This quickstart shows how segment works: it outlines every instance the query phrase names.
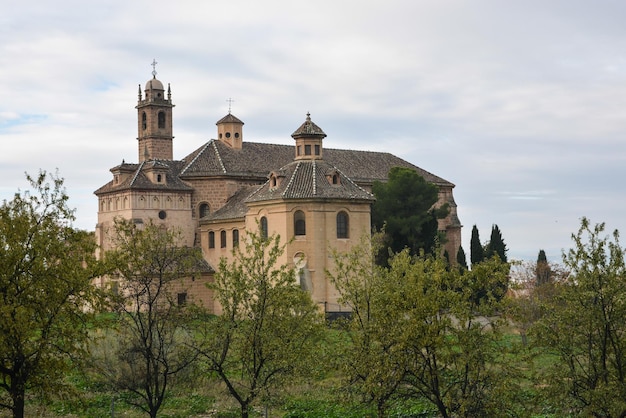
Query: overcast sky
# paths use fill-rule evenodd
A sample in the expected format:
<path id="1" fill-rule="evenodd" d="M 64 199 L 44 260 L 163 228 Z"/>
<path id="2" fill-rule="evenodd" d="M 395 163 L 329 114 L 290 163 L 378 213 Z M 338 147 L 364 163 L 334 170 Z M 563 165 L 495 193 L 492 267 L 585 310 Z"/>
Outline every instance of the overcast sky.
<path id="1" fill-rule="evenodd" d="M 512 259 L 535 260 L 539 249 L 544 249 L 551 260 L 559 260 L 584 216 L 625 232 L 626 179 L 626 2 L 619 0 L 506 1 L 388 0 L 288 0 L 170 1 L 0 0 L 0 198 L 10 198 L 17 189 L 26 187 L 24 172 L 56 171 L 65 178 L 71 205 L 77 208 L 77 227 L 93 230 L 97 219 L 97 201 L 93 191 L 113 178 L 109 169 L 122 161 L 137 162 L 137 88 L 151 78 L 151 61 L 156 58 L 157 79 L 171 84 L 174 113 L 174 157 L 180 159 L 216 135 L 215 122 L 228 112 L 227 98 L 232 97 L 232 113 L 244 121 L 244 141 L 292 144 L 291 133 L 304 121 L 306 112 L 326 132 L 325 147 L 389 151 L 455 184 L 454 193 L 463 227 L 463 245 L 468 255 L 472 225 L 478 225 L 482 241 L 488 241 L 492 224 L 498 224 Z"/>

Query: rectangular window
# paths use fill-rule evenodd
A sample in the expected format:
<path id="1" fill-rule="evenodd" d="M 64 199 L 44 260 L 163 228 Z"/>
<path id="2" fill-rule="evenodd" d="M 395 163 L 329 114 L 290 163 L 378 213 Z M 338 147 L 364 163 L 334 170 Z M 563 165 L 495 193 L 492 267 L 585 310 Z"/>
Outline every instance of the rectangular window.
<path id="1" fill-rule="evenodd" d="M 311 145 L 305 145 L 305 155 L 311 155 Z"/>
<path id="2" fill-rule="evenodd" d="M 182 305 L 186 305 L 187 293 L 178 293 L 177 296 L 177 301 L 179 306 Z"/>
<path id="3" fill-rule="evenodd" d="M 226 240 L 226 235 L 227 237 L 226 231 L 221 231 L 220 236 L 220 247 L 222 248 L 226 248 L 227 245 Z"/>
<path id="4" fill-rule="evenodd" d="M 319 156 L 321 152 L 321 148 L 319 144 L 317 144 L 314 146 L 315 150 L 315 155 L 318 155 Z"/>
<path id="5" fill-rule="evenodd" d="M 213 231 L 210 231 L 208 235 L 208 247 L 211 248 L 215 248 L 215 235 Z"/>

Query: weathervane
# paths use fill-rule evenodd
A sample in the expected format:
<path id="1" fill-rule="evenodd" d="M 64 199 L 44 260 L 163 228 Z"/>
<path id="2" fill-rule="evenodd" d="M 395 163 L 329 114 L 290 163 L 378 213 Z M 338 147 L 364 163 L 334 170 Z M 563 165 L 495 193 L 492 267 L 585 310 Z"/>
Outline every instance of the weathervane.
<path id="1" fill-rule="evenodd" d="M 153 61 L 151 64 L 151 65 L 153 68 L 152 74 L 155 79 L 156 77 L 156 73 L 157 75 L 156 69 L 156 65 L 158 64 L 154 58 Z"/>
<path id="2" fill-rule="evenodd" d="M 229 103 L 228 114 L 231 114 L 231 110 L 232 102 L 233 102 L 235 101 L 231 98 L 227 99 L 226 101 Z"/>

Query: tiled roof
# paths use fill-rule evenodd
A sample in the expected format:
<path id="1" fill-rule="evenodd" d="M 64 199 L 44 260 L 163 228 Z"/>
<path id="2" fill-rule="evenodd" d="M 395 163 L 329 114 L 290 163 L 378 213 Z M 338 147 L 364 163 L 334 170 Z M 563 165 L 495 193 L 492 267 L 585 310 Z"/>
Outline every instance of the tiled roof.
<path id="1" fill-rule="evenodd" d="M 238 123 L 242 125 L 244 124 L 242 121 L 230 113 L 228 114 L 217 122 L 216 121 L 216 125 L 223 123 Z"/>
<path id="2" fill-rule="evenodd" d="M 241 218 L 245 217 L 247 211 L 247 207 L 245 203 L 246 199 L 261 186 L 255 185 L 253 186 L 246 186 L 242 187 L 232 196 L 228 200 L 225 205 L 218 210 L 201 219 L 201 222 Z"/>
<path id="3" fill-rule="evenodd" d="M 307 113 L 307 117 L 304 123 L 291 135 L 294 139 L 301 137 L 314 137 L 323 138 L 327 136 L 320 127 L 311 121 L 310 114 Z"/>
<path id="4" fill-rule="evenodd" d="M 361 188 L 334 166 L 323 160 L 299 160 L 291 163 L 280 170 L 282 177 L 274 188 L 269 180 L 248 198 L 246 202 L 253 202 L 278 199 L 309 199 L 313 198 L 326 199 L 374 200 L 373 195 Z M 336 185 L 332 183 L 333 175 L 337 177 Z"/>
<path id="5" fill-rule="evenodd" d="M 113 180 L 98 189 L 94 192 L 96 195 L 127 190 L 148 190 L 171 191 L 187 191 L 191 192 L 194 189 L 182 181 L 179 176 L 184 163 L 181 161 L 152 160 L 137 164 L 124 163 L 110 170 L 113 172 L 116 171 L 131 173 L 125 180 L 117 184 Z M 167 177 L 164 183 L 153 183 L 147 176 L 145 171 L 152 168 L 155 168 L 163 171 Z"/>
<path id="6" fill-rule="evenodd" d="M 285 166 L 294 160 L 295 152 L 294 146 L 248 142 L 243 142 L 242 149 L 234 149 L 217 140 L 212 140 L 190 154 L 183 160 L 187 162 L 181 173 L 182 178 L 228 175 L 261 179 L 265 179 L 270 171 Z M 341 171 L 346 176 L 358 183 L 370 184 L 376 181 L 385 181 L 391 168 L 397 166 L 406 167 L 414 169 L 428 181 L 441 186 L 453 186 L 453 184 L 390 153 L 380 152 L 334 149 L 324 148 L 324 160 Z"/>

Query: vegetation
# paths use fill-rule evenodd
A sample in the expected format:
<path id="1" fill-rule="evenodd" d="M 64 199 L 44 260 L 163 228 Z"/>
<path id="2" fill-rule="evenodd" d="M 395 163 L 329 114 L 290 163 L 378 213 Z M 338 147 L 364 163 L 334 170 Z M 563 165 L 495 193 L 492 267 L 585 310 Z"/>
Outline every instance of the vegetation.
<path id="1" fill-rule="evenodd" d="M 499 345 L 501 320 L 498 314 L 501 309 L 501 283 L 506 281 L 509 266 L 495 258 L 461 274 L 458 269 L 448 269 L 448 263 L 441 257 L 429 255 L 412 256 L 407 249 L 392 257 L 388 269 L 375 265 L 366 239 L 350 254 L 336 254 L 337 273 L 331 278 L 342 296 L 342 301 L 353 308 L 353 316 L 346 329 L 351 340 L 344 357 L 345 379 L 362 395 L 363 400 L 375 406 L 379 417 L 385 417 L 393 399 L 422 398 L 432 403 L 442 417 L 488 415 L 496 413 L 501 406 L 500 384 L 506 375 L 503 364 L 503 348 Z M 485 292 L 480 298 L 475 297 L 478 291 Z"/>
<path id="2" fill-rule="evenodd" d="M 457 252 L 457 257 L 456 261 L 459 268 L 467 270 L 469 268 L 467 263 L 466 254 L 462 246 L 459 246 L 459 248 Z"/>
<path id="3" fill-rule="evenodd" d="M 471 265 L 473 266 L 483 261 L 485 257 L 484 253 L 484 249 L 480 241 L 479 233 L 478 229 L 475 224 L 472 229 L 471 235 L 470 246 L 470 257 Z"/>
<path id="4" fill-rule="evenodd" d="M 507 251 L 506 245 L 503 240 L 502 235 L 500 231 L 498 226 L 494 224 L 492 227 L 489 244 L 488 243 L 484 252 L 487 259 L 489 259 L 497 255 L 501 261 L 506 263 L 508 260 L 506 253 Z"/>
<path id="5" fill-rule="evenodd" d="M 620 417 L 626 416 L 626 291 L 624 250 L 620 245 L 618 231 L 614 231 L 611 237 L 604 235 L 605 224 L 591 225 L 588 219 L 583 218 L 579 232 L 573 235 L 574 247 L 564 254 L 564 263 L 570 271 L 568 278 L 562 282 L 558 293 L 545 304 L 545 312 L 535 329 L 536 343 L 555 354 L 555 362 L 541 372 L 550 397 L 561 412 L 585 416 Z"/>
<path id="6" fill-rule="evenodd" d="M 245 240 L 236 248 L 234 261 L 221 260 L 212 288 L 222 309 L 221 314 L 212 320 L 202 322 L 201 332 L 204 337 L 197 348 L 203 360 L 205 369 L 214 374 L 223 382 L 231 396 L 239 403 L 242 418 L 250 416 L 253 402 L 263 395 L 268 402 L 289 380 L 313 370 L 316 348 L 323 326 L 323 318 L 308 293 L 302 290 L 296 280 L 295 271 L 287 266 L 278 264 L 284 249 L 279 236 L 264 237 L 260 232 L 248 233 Z"/>
<path id="7" fill-rule="evenodd" d="M 539 250 L 538 256 L 536 264 L 535 273 L 536 281 L 537 285 L 542 285 L 550 283 L 552 280 L 552 270 L 548 262 L 546 254 L 544 250 Z"/>
<path id="8" fill-rule="evenodd" d="M 336 269 L 328 272 L 353 316 L 326 328 L 318 309 L 297 283 L 295 270 L 281 264 L 284 248 L 278 236 L 247 235 L 234 255 L 234 263 L 221 262 L 212 287 L 222 308 L 218 317 L 177 301 L 172 292 L 184 291 L 185 278 L 192 277 L 200 259 L 198 252 L 179 246 L 176 234 L 148 223 L 141 228 L 124 221 L 117 222 L 117 250 L 107 254 L 104 262 L 96 261 L 93 235 L 71 228 L 73 217 L 60 179 L 42 172 L 37 178 L 28 177 L 32 189 L 0 205 L 0 416 L 100 416 L 229 417 L 269 416 L 276 417 L 466 417 L 485 416 L 542 417 L 579 416 L 626 417 L 626 265 L 617 230 L 607 236 L 604 224 L 593 225 L 584 217 L 561 266 L 550 262 L 541 250 L 536 262 L 516 264 L 511 272 L 506 260 L 506 248 L 496 225 L 486 248 L 495 254 L 467 268 L 451 268 L 439 251 L 415 253 L 408 247 L 391 254 L 384 265 L 376 264 L 376 256 L 385 245 L 383 234 L 367 237 L 349 253 L 335 253 Z M 107 305 L 91 279 L 105 274 L 118 279 L 117 297 L 110 296 Z M 510 274 L 516 297 L 504 298 Z"/>
<path id="9" fill-rule="evenodd" d="M 42 393 L 58 393 L 63 391 L 63 376 L 86 355 L 85 344 L 87 337 L 86 321 L 90 315 L 88 309 L 97 303 L 97 294 L 91 283 L 92 278 L 102 273 L 94 257 L 95 241 L 92 235 L 72 228 L 73 213 L 67 206 L 68 197 L 63 188 L 63 179 L 42 172 L 36 177 L 27 176 L 32 190 L 16 193 L 12 201 L 4 201 L 0 207 L 0 390 L 0 408 L 8 409 L 14 417 L 23 417 L 27 392 L 38 390 Z"/>
<path id="10" fill-rule="evenodd" d="M 387 183 L 375 182 L 372 189 L 377 201 L 372 205 L 372 226 L 377 230 L 385 230 L 385 244 L 377 256 L 379 263 L 384 265 L 389 255 L 389 249 L 394 254 L 408 248 L 412 255 L 416 255 L 423 251 L 427 253 L 434 251 L 443 238 L 438 233 L 438 220 L 448 215 L 449 209 L 447 204 L 440 207 L 433 207 L 438 199 L 438 187 L 428 182 L 414 170 L 400 167 L 395 167 L 390 170 Z"/>
<path id="11" fill-rule="evenodd" d="M 185 294 L 184 279 L 190 280 L 196 274 L 202 256 L 194 249 L 181 246 L 179 234 L 151 223 L 139 227 L 131 221 L 119 219 L 115 221 L 114 250 L 106 254 L 107 263 L 112 267 L 112 277 L 116 278 L 117 296 L 113 298 L 115 311 L 120 314 L 115 327 L 107 335 L 105 350 L 95 363 L 101 376 L 119 392 L 125 392 L 124 401 L 144 411 L 151 417 L 156 417 L 166 397 L 171 379 L 192 363 L 196 357 L 195 351 L 190 348 L 193 339 L 189 325 L 191 317 L 187 305 L 176 300 L 179 293 Z"/>

